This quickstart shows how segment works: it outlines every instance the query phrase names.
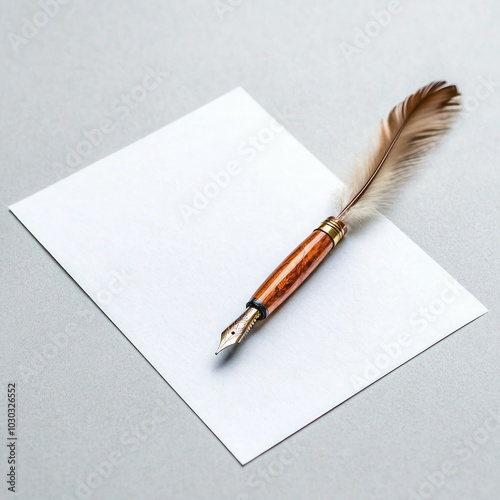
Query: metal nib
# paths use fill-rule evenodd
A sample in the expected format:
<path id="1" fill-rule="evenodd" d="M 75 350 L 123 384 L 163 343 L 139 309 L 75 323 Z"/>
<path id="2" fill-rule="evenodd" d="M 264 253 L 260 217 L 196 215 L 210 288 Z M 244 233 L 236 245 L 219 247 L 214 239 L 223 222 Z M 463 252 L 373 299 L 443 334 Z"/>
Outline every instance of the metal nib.
<path id="1" fill-rule="evenodd" d="M 241 342 L 256 322 L 260 315 L 259 311 L 252 307 L 248 307 L 245 312 L 222 332 L 219 346 L 215 354 L 217 354 L 227 347 Z"/>

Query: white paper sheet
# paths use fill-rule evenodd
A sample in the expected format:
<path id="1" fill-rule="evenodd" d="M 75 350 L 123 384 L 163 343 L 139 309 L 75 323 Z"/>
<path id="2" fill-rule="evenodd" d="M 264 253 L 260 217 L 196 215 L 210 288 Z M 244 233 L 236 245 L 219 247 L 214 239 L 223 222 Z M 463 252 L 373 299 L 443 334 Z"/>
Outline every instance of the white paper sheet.
<path id="1" fill-rule="evenodd" d="M 340 181 L 241 89 L 236 89 L 202 108 L 11 207 L 17 217 L 111 319 L 243 465 L 447 335 L 485 313 L 486 309 L 425 253 L 383 216 L 348 236 L 292 298 L 258 328 L 235 351 L 214 355 L 222 330 L 243 311 L 246 301 L 277 264 L 328 215 L 333 215 L 332 200 Z"/>

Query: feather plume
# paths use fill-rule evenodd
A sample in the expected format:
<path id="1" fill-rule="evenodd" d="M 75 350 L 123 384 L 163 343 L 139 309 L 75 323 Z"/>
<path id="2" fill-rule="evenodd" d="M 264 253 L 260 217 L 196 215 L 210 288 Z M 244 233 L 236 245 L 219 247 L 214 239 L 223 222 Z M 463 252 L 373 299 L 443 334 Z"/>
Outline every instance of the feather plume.
<path id="1" fill-rule="evenodd" d="M 433 82 L 408 97 L 401 103 L 393 108 L 386 119 L 381 123 L 378 142 L 374 151 L 367 162 L 355 172 L 353 181 L 348 184 L 342 195 L 343 208 L 338 217 L 349 227 L 359 224 L 376 214 L 379 209 L 387 207 L 391 202 L 396 191 L 415 170 L 422 160 L 424 154 L 449 127 L 460 104 L 460 95 L 456 87 L 442 82 Z"/>

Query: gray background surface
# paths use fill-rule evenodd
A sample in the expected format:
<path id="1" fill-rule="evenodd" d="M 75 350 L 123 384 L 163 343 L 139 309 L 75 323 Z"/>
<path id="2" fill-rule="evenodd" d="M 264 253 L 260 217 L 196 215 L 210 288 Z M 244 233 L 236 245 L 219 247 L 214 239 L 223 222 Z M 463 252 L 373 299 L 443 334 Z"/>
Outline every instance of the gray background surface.
<path id="1" fill-rule="evenodd" d="M 498 32 L 499 2 L 400 1 L 398 11 L 379 31 L 360 51 L 346 58 L 341 43 L 353 44 L 357 28 L 363 30 L 376 12 L 393 4 L 386 1 L 144 1 L 67 1 L 24 41 L 19 41 L 26 18 L 44 22 L 39 2 L 2 0 L 0 173 L 1 305 L 0 312 L 2 405 L 0 429 L 6 429 L 6 382 L 18 383 L 19 462 L 18 493 L 13 496 L 2 479 L 0 496 L 28 499 L 92 498 L 247 499 L 410 499 L 413 490 L 426 499 L 491 499 L 500 497 L 500 428 L 484 430 L 493 412 L 500 412 L 498 283 L 499 185 L 500 37 Z M 266 109 L 280 118 L 289 131 L 340 177 L 345 178 L 355 156 L 363 147 L 378 119 L 407 94 L 431 80 L 444 78 L 458 84 L 465 98 L 466 113 L 395 208 L 387 216 L 490 309 L 490 313 L 436 345 L 243 468 L 124 337 L 8 211 L 7 206 L 180 117 L 237 86 L 242 86 Z M 108 116 L 114 127 L 77 163 L 62 173 L 67 147 L 74 148 Z M 115 104 L 139 84 L 149 68 L 158 66 L 163 75 L 161 84 L 141 101 L 119 108 Z M 6 449 L 2 440 L 0 459 L 1 478 L 7 472 Z M 452 473 L 440 473 L 445 463 L 453 462 Z"/>

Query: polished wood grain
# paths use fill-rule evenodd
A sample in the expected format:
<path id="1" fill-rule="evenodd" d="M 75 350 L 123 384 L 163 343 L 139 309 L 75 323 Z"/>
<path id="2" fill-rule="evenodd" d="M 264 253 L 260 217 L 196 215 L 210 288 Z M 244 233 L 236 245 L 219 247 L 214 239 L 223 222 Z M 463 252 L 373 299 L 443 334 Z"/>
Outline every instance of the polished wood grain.
<path id="1" fill-rule="evenodd" d="M 266 308 L 268 315 L 278 308 L 306 279 L 314 270 L 326 256 L 334 246 L 331 238 L 325 233 L 319 230 L 315 230 L 284 260 L 266 280 L 255 293 L 251 300 L 255 300 Z"/>

